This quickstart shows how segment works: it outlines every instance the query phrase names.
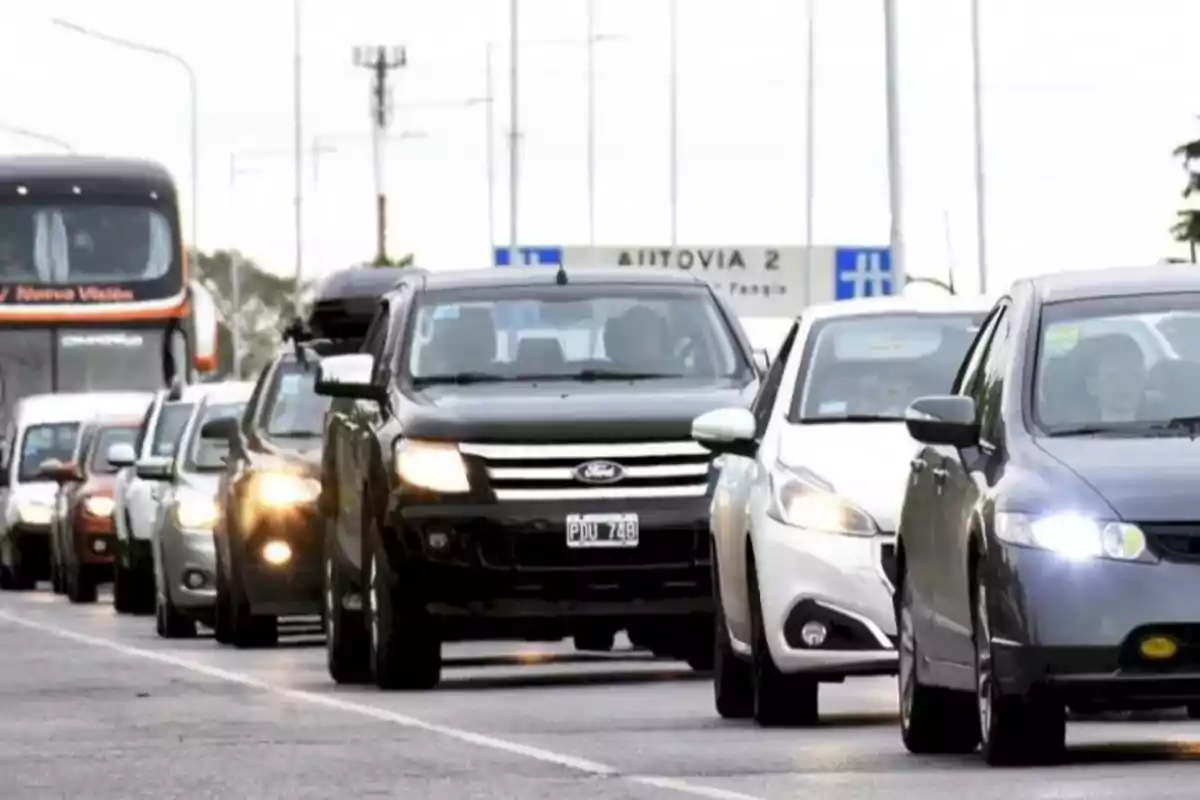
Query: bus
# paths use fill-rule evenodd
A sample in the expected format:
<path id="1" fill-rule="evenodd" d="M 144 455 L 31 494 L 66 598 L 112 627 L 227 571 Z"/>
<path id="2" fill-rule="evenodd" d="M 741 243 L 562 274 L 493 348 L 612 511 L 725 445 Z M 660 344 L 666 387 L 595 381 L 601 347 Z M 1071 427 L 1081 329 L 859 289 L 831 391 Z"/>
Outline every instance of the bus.
<path id="1" fill-rule="evenodd" d="M 52 392 L 153 391 L 177 382 L 190 383 L 217 368 L 217 316 L 214 296 L 189 273 L 175 183 L 163 165 L 143 159 L 66 155 L 0 156 L 0 413 L 4 430 L 21 397 Z"/>

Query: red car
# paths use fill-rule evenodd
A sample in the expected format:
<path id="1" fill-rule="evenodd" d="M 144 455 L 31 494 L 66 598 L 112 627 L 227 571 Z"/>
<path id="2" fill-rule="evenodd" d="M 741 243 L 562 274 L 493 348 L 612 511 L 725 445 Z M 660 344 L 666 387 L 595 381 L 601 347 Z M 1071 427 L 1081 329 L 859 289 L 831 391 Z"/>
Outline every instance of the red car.
<path id="1" fill-rule="evenodd" d="M 53 587 L 56 593 L 65 593 L 73 604 L 96 601 L 98 584 L 112 580 L 115 539 L 113 490 L 117 469 L 110 464 L 107 456 L 114 444 L 134 444 L 141 420 L 133 417 L 107 417 L 93 420 L 85 425 L 72 463 L 47 463 L 45 474 L 60 486 L 51 533 L 51 567 Z"/>

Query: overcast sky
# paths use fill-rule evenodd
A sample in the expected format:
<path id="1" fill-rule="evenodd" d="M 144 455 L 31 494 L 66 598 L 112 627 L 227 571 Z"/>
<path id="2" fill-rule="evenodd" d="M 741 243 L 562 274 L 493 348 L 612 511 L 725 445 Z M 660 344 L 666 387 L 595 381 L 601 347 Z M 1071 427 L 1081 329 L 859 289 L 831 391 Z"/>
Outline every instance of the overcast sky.
<path id="1" fill-rule="evenodd" d="M 1167 235 L 1183 181 L 1170 150 L 1194 133 L 1200 106 L 1200 4 L 1194 0 L 982 0 L 989 255 L 993 285 L 1040 270 L 1149 262 L 1182 251 Z M 68 140 L 78 151 L 153 156 L 172 168 L 190 207 L 188 83 L 178 66 L 55 27 L 52 16 L 179 52 L 198 75 L 200 120 L 199 243 L 204 248 L 238 246 L 276 272 L 294 269 L 291 0 L 3 0 L 0 12 L 0 120 Z M 432 269 L 489 265 L 487 141 L 495 147 L 495 237 L 507 238 L 508 0 L 303 0 L 303 134 L 308 148 L 316 137 L 326 151 L 304 165 L 305 273 L 310 278 L 371 255 L 374 243 L 367 74 L 350 63 L 353 44 L 406 43 L 411 65 L 396 78 L 397 116 L 387 166 L 393 252 L 413 250 Z M 680 240 L 682 244 L 795 244 L 803 241 L 804 5 L 801 0 L 680 0 Z M 942 275 L 953 259 L 963 286 L 974 284 L 975 240 L 971 157 L 968 0 L 901 0 L 900 43 L 906 239 L 910 274 Z M 597 33 L 615 37 L 597 44 L 597 237 L 600 244 L 653 245 L 669 242 L 667 0 L 596 0 Z M 817 0 L 816 243 L 881 244 L 888 233 L 881 0 Z M 585 0 L 521 0 L 521 243 L 550 245 L 587 243 Z M 495 39 L 495 130 L 487 129 L 485 49 Z M 0 152 L 38 151 L 47 145 L 0 131 Z"/>

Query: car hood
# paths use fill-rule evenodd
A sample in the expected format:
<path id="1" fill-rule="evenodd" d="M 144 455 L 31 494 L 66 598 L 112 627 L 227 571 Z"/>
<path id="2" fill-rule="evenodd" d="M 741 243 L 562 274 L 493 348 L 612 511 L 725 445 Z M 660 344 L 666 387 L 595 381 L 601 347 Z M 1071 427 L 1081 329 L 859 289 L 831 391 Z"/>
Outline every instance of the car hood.
<path id="1" fill-rule="evenodd" d="M 215 496 L 218 491 L 221 473 L 208 473 L 184 472 L 179 474 L 177 484 L 178 488 L 191 490 L 203 494 Z"/>
<path id="2" fill-rule="evenodd" d="M 753 384 L 745 387 L 729 382 L 640 381 L 591 383 L 563 382 L 495 384 L 464 387 L 435 387 L 416 393 L 402 421 L 407 436 L 482 442 L 491 441 L 580 442 L 612 440 L 690 440 L 693 418 L 713 409 L 728 406 L 749 406 Z"/>
<path id="3" fill-rule="evenodd" d="M 279 444 L 277 440 L 258 440 L 257 447 L 250 451 L 250 460 L 254 469 L 290 471 L 308 473 L 321 468 L 323 440 L 317 438 L 310 440 L 294 440 L 285 445 Z"/>
<path id="4" fill-rule="evenodd" d="M 830 483 L 838 494 L 868 512 L 885 532 L 895 531 L 910 472 L 910 463 L 921 447 L 909 434 L 904 422 L 877 422 L 873 423 L 831 423 L 788 425 L 781 438 L 779 458 L 785 465 L 807 469 Z"/>
<path id="5" fill-rule="evenodd" d="M 1186 437 L 1121 439 L 1102 437 L 1039 438 L 1038 446 L 1089 484 L 1120 517 L 1127 521 L 1191 521 L 1200 519 L 1200 439 L 1193 441 Z"/>

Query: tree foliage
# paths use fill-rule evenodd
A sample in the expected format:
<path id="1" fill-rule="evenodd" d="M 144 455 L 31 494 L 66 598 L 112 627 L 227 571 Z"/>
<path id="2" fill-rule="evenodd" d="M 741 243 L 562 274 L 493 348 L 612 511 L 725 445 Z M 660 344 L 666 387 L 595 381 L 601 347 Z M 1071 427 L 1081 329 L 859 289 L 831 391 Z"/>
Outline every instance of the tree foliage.
<path id="1" fill-rule="evenodd" d="M 1191 249 L 1192 261 L 1196 261 L 1196 247 L 1200 240 L 1200 208 L 1188 207 L 1178 211 L 1176 220 L 1171 229 L 1171 234 L 1176 241 L 1188 243 Z M 1181 193 L 1184 199 L 1190 199 L 1193 195 L 1200 194 L 1200 171 L 1196 166 L 1200 159 L 1200 138 L 1183 144 L 1174 150 L 1174 155 L 1183 161 L 1187 176 L 1186 184 Z"/>
<path id="2" fill-rule="evenodd" d="M 397 260 L 387 256 L 377 256 L 370 262 L 370 266 L 379 267 L 406 268 L 414 266 L 415 259 L 413 254 L 409 253 Z"/>

